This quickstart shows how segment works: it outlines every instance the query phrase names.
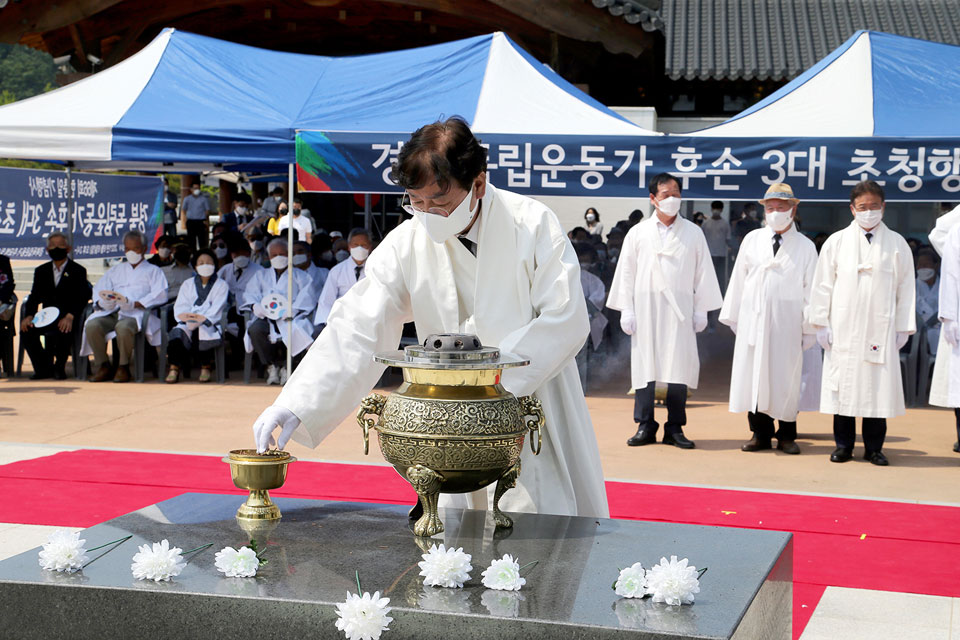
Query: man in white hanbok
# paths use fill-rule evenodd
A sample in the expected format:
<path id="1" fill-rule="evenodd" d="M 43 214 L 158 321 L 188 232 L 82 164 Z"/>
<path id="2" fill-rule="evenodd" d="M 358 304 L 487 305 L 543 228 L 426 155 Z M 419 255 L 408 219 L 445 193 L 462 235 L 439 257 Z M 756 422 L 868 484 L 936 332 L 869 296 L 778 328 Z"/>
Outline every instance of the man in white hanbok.
<path id="1" fill-rule="evenodd" d="M 402 148 L 392 173 L 410 197 L 412 217 L 388 234 L 365 262 L 366 276 L 333 305 L 325 328 L 271 408 L 264 411 L 253 427 L 258 450 L 264 451 L 273 441 L 273 430 L 282 427 L 277 443 L 282 447 L 292 435 L 298 442 L 315 447 L 353 410 L 382 374 L 384 367 L 373 362 L 374 353 L 397 349 L 404 323 L 413 320 L 421 340 L 432 333 L 474 333 L 483 343 L 532 361 L 528 366 L 505 370 L 500 384 L 515 396 L 534 395 L 541 401 L 547 419 L 541 454 L 535 460 L 525 447 L 517 485 L 500 499 L 501 509 L 512 511 L 607 517 L 608 509 L 598 448 L 574 360 L 587 335 L 589 327 L 576 256 L 553 211 L 533 199 L 496 188 L 486 182 L 486 152 L 461 119 L 453 118 L 420 128 Z M 494 487 L 470 494 L 441 494 L 441 506 L 487 509 Z"/>
<path id="2" fill-rule="evenodd" d="M 312 281 L 304 270 L 288 268 L 287 245 L 285 240 L 276 237 L 268 246 L 271 267 L 258 272 L 250 281 L 245 289 L 242 310 L 251 310 L 254 317 L 246 328 L 244 343 L 247 353 L 256 352 L 261 363 L 267 366 L 267 384 L 283 384 L 287 382 L 288 373 L 285 366 L 286 349 L 290 349 L 291 355 L 295 358 L 312 344 L 312 325 L 310 317 L 315 304 Z M 292 300 L 287 302 L 293 306 L 292 333 L 288 328 L 285 320 L 269 318 L 266 309 L 260 304 L 268 294 L 277 294 L 286 301 L 289 277 L 293 279 Z"/>
<path id="3" fill-rule="evenodd" d="M 930 404 L 954 409 L 957 440 L 952 448 L 954 452 L 960 453 L 960 225 L 955 221 L 945 236 L 941 235 L 935 242 L 935 233 L 930 234 L 931 241 L 941 254 L 942 260 L 939 284 L 938 317 L 941 323 L 940 343 L 935 364 L 930 396 Z M 960 216 L 960 206 L 956 210 Z"/>
<path id="4" fill-rule="evenodd" d="M 681 202 L 681 185 L 673 175 L 663 173 L 653 177 L 649 187 L 651 203 L 657 214 L 632 227 L 625 237 L 606 306 L 621 312 L 621 329 L 631 337 L 631 379 L 635 394 L 634 420 L 638 426 L 636 434 L 627 440 L 629 447 L 655 443 L 659 425 L 654 420 L 655 385 L 658 381 L 667 384 L 666 401 L 668 413 L 663 442 L 688 450 L 696 445 L 683 434 L 687 389 L 698 387 L 699 359 L 696 335 L 707 326 L 707 312 L 720 308 L 722 299 L 709 249 L 700 227 L 678 215 Z"/>
<path id="5" fill-rule="evenodd" d="M 373 247 L 369 232 L 362 228 L 355 228 L 349 232 L 347 243 L 350 256 L 337 264 L 328 272 L 317 302 L 314 323 L 318 332 L 326 325 L 328 316 L 335 302 L 342 297 L 356 284 L 366 276 L 365 267 L 366 261 Z"/>
<path id="6" fill-rule="evenodd" d="M 905 412 L 899 355 L 899 350 L 916 330 L 915 311 L 915 280 L 912 251 L 902 236 L 888 228 L 882 221 L 885 200 L 882 187 L 874 181 L 867 180 L 857 184 L 851 192 L 851 209 L 854 219 L 848 227 L 831 235 L 824 244 L 819 257 L 807 319 L 817 330 L 817 340 L 825 351 L 821 392 L 821 413 L 834 414 L 833 425 L 836 448 L 830 456 L 831 461 L 841 463 L 851 459 L 855 441 L 855 416 L 863 417 L 862 431 L 866 460 L 881 467 L 890 464 L 882 451 L 886 430 L 886 418 L 901 415 Z"/>
<path id="7" fill-rule="evenodd" d="M 803 350 L 815 345 L 816 339 L 812 329 L 804 333 L 804 311 L 809 301 L 817 260 L 814 243 L 795 229 L 794 220 L 799 202 L 788 184 L 778 183 L 770 186 L 763 199 L 759 201 L 765 210 L 766 227 L 752 231 L 745 236 L 736 260 L 719 318 L 735 332 L 736 336 L 730 385 L 730 412 L 747 412 L 749 426 L 754 437 L 740 448 L 749 452 L 771 449 L 774 436 L 778 439 L 777 448 L 787 454 L 799 454 L 796 420 L 801 389 Z M 774 420 L 779 420 L 779 429 L 774 434 Z"/>
<path id="8" fill-rule="evenodd" d="M 112 267 L 98 280 L 93 289 L 94 310 L 85 323 L 80 356 L 94 355 L 94 382 L 108 381 L 112 375 L 115 382 L 128 382 L 131 378 L 129 363 L 133 352 L 136 334 L 143 329 L 148 343 L 153 346 L 160 345 L 160 319 L 150 312 L 149 308 L 166 302 L 168 283 L 161 269 L 143 259 L 147 246 L 143 234 L 137 230 L 125 233 L 123 240 L 126 260 Z M 111 373 L 106 350 L 107 342 L 115 336 L 117 340 L 118 354 L 118 369 Z M 124 302 L 100 298 L 100 292 L 111 291 L 122 295 Z"/>

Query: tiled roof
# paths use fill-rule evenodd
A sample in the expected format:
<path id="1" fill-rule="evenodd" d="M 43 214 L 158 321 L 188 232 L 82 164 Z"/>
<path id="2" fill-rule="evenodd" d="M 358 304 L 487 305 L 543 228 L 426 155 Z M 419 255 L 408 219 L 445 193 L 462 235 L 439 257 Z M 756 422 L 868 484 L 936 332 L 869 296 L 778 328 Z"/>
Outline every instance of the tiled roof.
<path id="1" fill-rule="evenodd" d="M 789 80 L 800 74 L 842 43 L 858 29 L 867 29 L 951 44 L 960 45 L 960 0 L 663 0 L 660 9 L 665 37 L 665 73 L 673 79 L 726 79 Z"/>

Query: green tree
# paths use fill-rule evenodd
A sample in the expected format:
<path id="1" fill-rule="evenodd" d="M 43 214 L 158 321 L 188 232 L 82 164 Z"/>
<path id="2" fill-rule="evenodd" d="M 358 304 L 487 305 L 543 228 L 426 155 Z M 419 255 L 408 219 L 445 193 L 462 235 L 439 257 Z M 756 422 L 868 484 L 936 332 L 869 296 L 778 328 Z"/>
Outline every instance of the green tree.
<path id="1" fill-rule="evenodd" d="M 43 93 L 55 87 L 56 68 L 52 58 L 49 54 L 21 45 L 0 44 L 0 100 L 0 104 L 4 104 L 8 96 L 13 96 L 17 99 L 22 99 Z"/>

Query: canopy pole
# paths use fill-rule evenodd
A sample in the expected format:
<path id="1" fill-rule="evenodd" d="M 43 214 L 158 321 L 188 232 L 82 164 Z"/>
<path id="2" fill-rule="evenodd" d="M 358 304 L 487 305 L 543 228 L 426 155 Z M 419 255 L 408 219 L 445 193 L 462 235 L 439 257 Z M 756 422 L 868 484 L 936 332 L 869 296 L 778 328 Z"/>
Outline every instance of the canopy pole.
<path id="1" fill-rule="evenodd" d="M 371 195 L 367 192 L 364 196 L 364 227 L 369 233 L 372 225 L 372 214 Z"/>
<path id="2" fill-rule="evenodd" d="M 293 321 L 293 271 L 294 267 L 293 262 L 294 233 L 293 214 L 294 169 L 295 165 L 291 163 L 288 167 L 288 208 L 287 212 L 288 222 L 287 238 L 288 246 L 288 262 L 287 273 L 288 277 L 287 290 L 287 335 L 286 364 L 287 376 L 291 376 L 292 370 Z"/>
<path id="3" fill-rule="evenodd" d="M 71 249 L 70 252 L 72 258 L 74 251 L 73 244 L 73 232 L 75 217 L 75 213 L 74 192 L 72 176 L 72 163 L 68 162 L 65 166 L 66 177 L 68 190 L 67 195 L 68 221 L 67 234 L 67 240 Z"/>

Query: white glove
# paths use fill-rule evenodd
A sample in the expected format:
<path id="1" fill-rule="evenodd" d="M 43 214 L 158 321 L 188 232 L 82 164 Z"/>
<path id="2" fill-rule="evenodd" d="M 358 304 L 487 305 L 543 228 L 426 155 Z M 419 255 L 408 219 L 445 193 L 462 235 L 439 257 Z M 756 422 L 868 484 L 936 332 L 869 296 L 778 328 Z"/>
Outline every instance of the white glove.
<path id="1" fill-rule="evenodd" d="M 118 304 L 116 300 L 106 300 L 100 299 L 99 304 L 100 308 L 106 311 L 110 311 L 111 312 L 117 308 Z"/>
<path id="2" fill-rule="evenodd" d="M 707 314 L 702 312 L 694 312 L 693 317 L 693 325 L 696 333 L 700 333 L 707 327 L 708 321 Z"/>
<path id="3" fill-rule="evenodd" d="M 802 334 L 802 350 L 807 350 L 813 347 L 817 342 L 817 336 L 813 334 Z"/>
<path id="4" fill-rule="evenodd" d="M 831 349 L 832 341 L 832 332 L 829 327 L 823 327 L 817 330 L 816 339 L 822 348 L 826 351 Z"/>
<path id="5" fill-rule="evenodd" d="M 252 306 L 252 310 L 254 315 L 259 318 L 266 318 L 266 312 L 263 306 L 258 303 L 254 303 Z"/>
<path id="6" fill-rule="evenodd" d="M 942 323 L 942 332 L 947 343 L 952 347 L 956 347 L 960 342 L 960 324 L 955 320 L 944 319 Z"/>
<path id="7" fill-rule="evenodd" d="M 276 405 L 272 405 L 265 409 L 253 425 L 253 429 L 258 453 L 264 453 L 270 445 L 277 444 L 279 449 L 283 449 L 296 429 L 300 424 L 300 420 L 289 410 Z M 278 426 L 283 428 L 276 442 L 272 434 Z"/>
<path id="8" fill-rule="evenodd" d="M 620 324 L 623 331 L 626 335 L 633 335 L 636 331 L 636 318 L 633 311 L 623 310 L 625 311 L 621 311 Z"/>
<path id="9" fill-rule="evenodd" d="M 123 311 L 128 312 L 132 311 L 135 307 L 134 306 L 135 302 L 128 299 L 124 302 L 119 303 L 119 308 Z"/>
<path id="10" fill-rule="evenodd" d="M 896 349 L 899 350 L 906 344 L 909 338 L 910 334 L 906 332 L 896 332 Z"/>

